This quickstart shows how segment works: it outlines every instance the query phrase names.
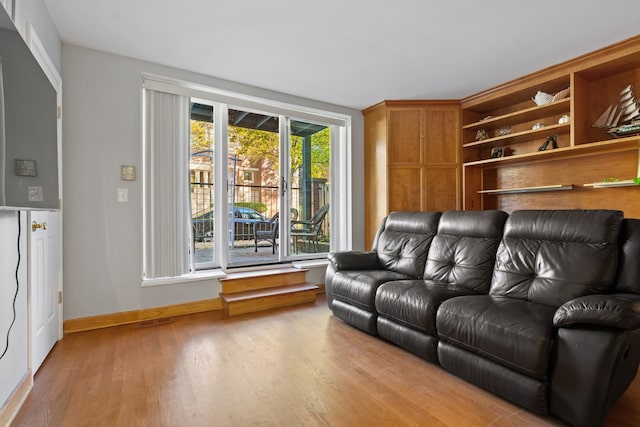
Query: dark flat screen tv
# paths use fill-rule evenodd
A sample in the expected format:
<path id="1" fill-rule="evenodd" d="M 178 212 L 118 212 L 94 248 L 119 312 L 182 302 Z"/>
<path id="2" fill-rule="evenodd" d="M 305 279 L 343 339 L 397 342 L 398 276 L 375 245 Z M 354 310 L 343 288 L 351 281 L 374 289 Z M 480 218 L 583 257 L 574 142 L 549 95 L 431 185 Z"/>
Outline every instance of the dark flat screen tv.
<path id="1" fill-rule="evenodd" d="M 0 209 L 56 209 L 60 208 L 58 174 L 57 113 L 57 92 L 9 18 L 4 8 L 0 7 Z"/>

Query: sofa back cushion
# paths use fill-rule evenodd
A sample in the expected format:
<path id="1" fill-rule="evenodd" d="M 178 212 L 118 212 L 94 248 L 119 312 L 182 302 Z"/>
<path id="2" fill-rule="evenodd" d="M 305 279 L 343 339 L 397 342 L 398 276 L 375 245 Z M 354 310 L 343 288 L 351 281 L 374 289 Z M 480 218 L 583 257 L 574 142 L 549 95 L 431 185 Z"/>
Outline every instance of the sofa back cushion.
<path id="1" fill-rule="evenodd" d="M 443 213 L 439 223 L 438 232 L 431 244 L 428 254 L 423 277 L 428 280 L 459 285 L 480 293 L 488 293 L 494 267 L 496 249 L 502 238 L 504 225 L 508 215 L 501 211 L 449 211 Z"/>
<path id="2" fill-rule="evenodd" d="M 623 219 L 620 238 L 620 247 L 618 267 L 618 273 L 615 285 L 612 291 L 620 293 L 629 293 L 640 294 L 640 219 Z"/>
<path id="3" fill-rule="evenodd" d="M 374 240 L 373 249 L 377 254 L 380 266 L 387 270 L 393 271 L 417 278 L 421 277 L 430 244 L 437 231 L 438 223 L 441 213 L 437 212 L 392 212 L 383 220 Z"/>
<path id="4" fill-rule="evenodd" d="M 603 292 L 612 287 L 616 274 L 618 254 L 618 241 L 623 215 L 621 211 L 601 210 L 545 210 L 541 211 L 515 211 L 506 222 L 503 240 L 498 247 L 490 294 L 525 299 L 557 307 L 567 301 L 580 296 Z"/>

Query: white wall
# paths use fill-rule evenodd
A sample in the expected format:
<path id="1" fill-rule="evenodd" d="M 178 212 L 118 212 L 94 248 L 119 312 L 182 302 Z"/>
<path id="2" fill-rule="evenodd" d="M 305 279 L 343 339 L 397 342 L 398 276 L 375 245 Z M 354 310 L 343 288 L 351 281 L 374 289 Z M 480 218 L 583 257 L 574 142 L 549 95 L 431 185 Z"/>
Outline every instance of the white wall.
<path id="1" fill-rule="evenodd" d="M 26 222 L 26 212 L 21 212 L 21 231 L 20 248 L 21 258 L 18 275 L 18 284 L 16 280 L 16 269 L 18 265 L 18 213 L 14 211 L 0 211 L 0 354 L 4 351 L 6 344 L 6 338 L 9 333 L 9 344 L 7 353 L 0 361 L 0 407 L 1 407 L 28 370 L 28 330 L 27 307 L 27 250 L 25 237 L 28 233 Z M 8 331 L 13 315 L 12 304 L 16 289 L 19 285 L 16 304 L 16 320 L 10 332 Z"/>
<path id="2" fill-rule="evenodd" d="M 285 95 L 171 68 L 71 45 L 63 44 L 63 182 L 64 204 L 64 319 L 70 319 L 167 305 L 218 297 L 219 283 L 213 280 L 184 284 L 141 288 L 142 266 L 142 178 L 132 182 L 120 181 L 120 164 L 136 165 L 141 176 L 141 72 L 148 72 L 251 95 L 309 107 L 339 112 L 353 116 L 354 187 L 353 194 L 354 218 L 363 218 L 363 119 L 359 111 Z M 363 221 L 354 221 L 354 247 L 361 248 L 364 240 Z M 119 203 L 115 200 L 118 187 L 129 189 L 129 203 Z"/>

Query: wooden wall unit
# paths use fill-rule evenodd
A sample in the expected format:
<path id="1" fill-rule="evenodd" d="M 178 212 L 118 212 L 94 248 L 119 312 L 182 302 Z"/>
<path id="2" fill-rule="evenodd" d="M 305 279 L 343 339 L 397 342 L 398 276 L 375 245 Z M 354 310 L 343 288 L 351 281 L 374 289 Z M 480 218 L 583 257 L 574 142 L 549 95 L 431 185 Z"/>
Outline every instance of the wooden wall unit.
<path id="1" fill-rule="evenodd" d="M 633 85 L 636 97 L 640 96 L 640 35 L 614 45 L 535 73 L 469 97 L 462 100 L 463 194 L 463 209 L 500 209 L 510 212 L 517 209 L 572 208 L 603 208 L 624 210 L 626 217 L 640 218 L 640 187 L 629 181 L 640 175 L 640 135 L 616 138 L 592 125 L 608 106 L 617 102 L 620 91 L 629 84 Z M 571 89 L 568 97 L 538 107 L 531 99 L 539 90 L 552 94 L 566 88 Z M 558 149 L 537 150 L 547 136 L 558 134 Z M 500 158 L 491 158 L 492 148 L 502 147 L 508 155 Z M 628 182 L 606 184 L 602 181 L 610 176 Z M 488 133 L 489 139 L 476 140 L 477 132 L 482 129 Z M 513 132 L 506 135 L 498 135 L 498 130 L 509 125 Z M 566 114 L 571 118 L 568 123 L 558 124 L 559 117 Z M 543 123 L 542 129 L 531 129 L 535 123 Z"/>
<path id="2" fill-rule="evenodd" d="M 451 210 L 461 208 L 461 182 L 460 105 L 458 101 L 384 101 L 363 111 L 365 126 L 365 246 L 370 247 L 381 220 L 390 212 L 396 210 L 412 211 Z"/>
<path id="3" fill-rule="evenodd" d="M 415 211 L 464 209 L 469 210 L 498 209 L 510 212 L 520 209 L 620 209 L 627 217 L 640 218 L 640 187 L 631 180 L 640 176 L 640 135 L 615 138 L 605 131 L 591 126 L 609 105 L 617 103 L 621 90 L 631 83 L 636 97 L 640 97 L 640 35 L 616 44 L 531 74 L 458 101 L 384 101 L 363 111 L 365 124 L 365 245 L 370 248 L 380 221 L 390 212 L 396 210 Z M 532 99 L 538 91 L 554 94 L 568 88 L 567 97 L 539 106 Z M 558 148 L 538 151 L 538 147 L 551 135 L 557 135 Z M 504 157 L 492 158 L 493 148 L 503 148 Z M 479 130 L 485 130 L 489 138 L 477 140 Z M 604 183 L 611 176 L 623 182 Z M 570 118 L 565 124 L 558 121 L 564 114 Z M 508 126 L 512 132 L 504 135 L 499 131 Z M 533 128 L 539 122 L 542 128 Z"/>

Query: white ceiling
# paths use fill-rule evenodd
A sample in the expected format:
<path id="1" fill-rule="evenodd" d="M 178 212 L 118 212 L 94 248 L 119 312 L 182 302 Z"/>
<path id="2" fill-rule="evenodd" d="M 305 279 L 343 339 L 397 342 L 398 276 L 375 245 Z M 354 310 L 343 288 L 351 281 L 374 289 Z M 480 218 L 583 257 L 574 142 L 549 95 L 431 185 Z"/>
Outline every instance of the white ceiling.
<path id="1" fill-rule="evenodd" d="M 293 95 L 361 109 L 385 99 L 459 99 L 479 91 L 635 35 L 640 33 L 640 0 L 325 0 L 171 0 L 44 0 L 64 42 L 136 58 Z"/>

